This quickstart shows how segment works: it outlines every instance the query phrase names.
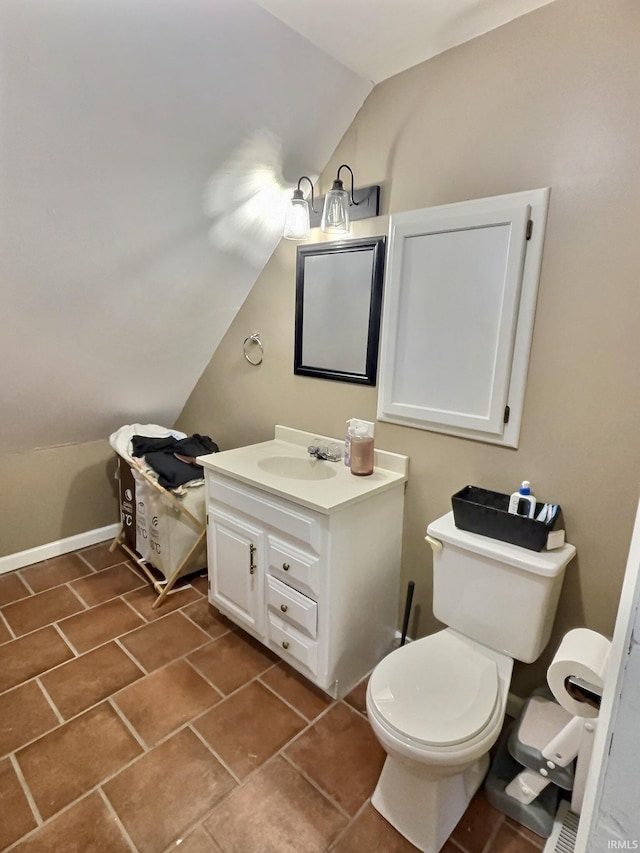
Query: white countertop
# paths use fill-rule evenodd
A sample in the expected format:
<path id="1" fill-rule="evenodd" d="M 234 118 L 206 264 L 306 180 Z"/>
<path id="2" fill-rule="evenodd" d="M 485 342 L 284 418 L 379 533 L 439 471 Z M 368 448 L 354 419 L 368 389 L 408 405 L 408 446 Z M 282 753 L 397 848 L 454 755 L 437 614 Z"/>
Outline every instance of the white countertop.
<path id="1" fill-rule="evenodd" d="M 375 449 L 373 474 L 365 476 L 353 476 L 342 459 L 336 462 L 312 459 L 306 449 L 317 438 L 327 442 L 337 442 L 344 451 L 344 439 L 331 438 L 278 425 L 274 428 L 274 440 L 198 457 L 198 462 L 206 469 L 227 476 L 297 503 L 325 514 L 361 500 L 405 482 L 408 477 L 408 457 Z M 300 479 L 269 472 L 260 467 L 259 463 L 270 458 L 285 457 L 308 460 L 310 465 L 327 466 L 334 474 L 324 479 Z"/>

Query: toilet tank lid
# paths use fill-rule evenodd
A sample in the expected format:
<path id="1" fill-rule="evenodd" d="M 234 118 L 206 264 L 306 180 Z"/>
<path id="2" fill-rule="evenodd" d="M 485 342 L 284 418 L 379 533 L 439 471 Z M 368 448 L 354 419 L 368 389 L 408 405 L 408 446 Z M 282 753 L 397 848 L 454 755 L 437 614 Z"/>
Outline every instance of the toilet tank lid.
<path id="1" fill-rule="evenodd" d="M 560 574 L 576 553 L 575 546 L 566 543 L 560 548 L 549 551 L 538 552 L 457 528 L 452 511 L 430 523 L 427 528 L 428 535 L 445 543 L 533 573 L 549 577 L 554 577 Z"/>

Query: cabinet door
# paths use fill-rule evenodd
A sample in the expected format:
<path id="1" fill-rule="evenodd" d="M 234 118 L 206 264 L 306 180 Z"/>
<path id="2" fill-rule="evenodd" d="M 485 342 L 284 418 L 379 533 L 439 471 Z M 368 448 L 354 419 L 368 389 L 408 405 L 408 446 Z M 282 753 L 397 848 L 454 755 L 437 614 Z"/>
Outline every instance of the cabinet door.
<path id="1" fill-rule="evenodd" d="M 218 510 L 209 509 L 208 537 L 210 588 L 210 600 L 240 624 L 250 627 L 253 633 L 263 635 L 264 613 L 263 586 L 264 546 L 264 534 L 261 529 L 248 523 L 241 519 Z"/>
<path id="2" fill-rule="evenodd" d="M 394 214 L 391 218 L 382 341 L 378 419 L 512 447 L 518 445 L 549 194 L 548 188 Z"/>

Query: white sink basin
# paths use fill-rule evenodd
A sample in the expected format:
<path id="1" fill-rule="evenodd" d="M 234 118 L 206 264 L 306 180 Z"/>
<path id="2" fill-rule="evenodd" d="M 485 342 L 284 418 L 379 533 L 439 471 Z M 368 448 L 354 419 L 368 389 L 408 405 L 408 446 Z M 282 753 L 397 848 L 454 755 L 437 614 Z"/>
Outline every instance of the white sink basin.
<path id="1" fill-rule="evenodd" d="M 339 463 L 311 458 L 303 458 L 292 456 L 275 456 L 262 459 L 257 464 L 259 468 L 268 473 L 290 479 L 305 480 L 322 480 L 331 478 L 336 476 L 335 466 Z"/>
<path id="2" fill-rule="evenodd" d="M 408 478 L 408 457 L 376 449 L 374 474 L 363 477 L 352 476 L 348 467 L 342 461 L 319 460 L 309 455 L 307 448 L 311 445 L 340 445 L 340 440 L 335 438 L 276 425 L 273 439 L 202 456 L 198 459 L 205 469 L 212 472 L 223 488 L 228 478 L 324 514 L 329 514 L 340 508 L 396 486 Z"/>

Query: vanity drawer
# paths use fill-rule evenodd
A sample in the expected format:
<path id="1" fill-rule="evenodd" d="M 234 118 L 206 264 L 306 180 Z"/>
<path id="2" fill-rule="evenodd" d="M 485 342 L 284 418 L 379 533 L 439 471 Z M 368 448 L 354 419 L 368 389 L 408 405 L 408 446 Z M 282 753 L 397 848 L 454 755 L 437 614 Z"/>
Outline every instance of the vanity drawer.
<path id="1" fill-rule="evenodd" d="M 291 623 L 302 630 L 312 638 L 317 636 L 317 603 L 271 576 L 267 576 L 267 605 L 277 612 L 278 616 Z"/>
<path id="2" fill-rule="evenodd" d="M 242 512 L 252 519 L 280 530 L 285 534 L 289 535 L 308 545 L 316 551 L 320 550 L 322 527 L 318 514 L 302 509 L 294 504 L 242 484 L 237 486 L 232 480 L 207 472 L 207 488 L 209 502 L 219 502 Z"/>
<path id="3" fill-rule="evenodd" d="M 286 623 L 271 611 L 268 612 L 268 635 L 281 657 L 285 660 L 289 657 L 295 659 L 315 675 L 317 671 L 318 663 L 317 642 L 306 637 L 290 625 Z"/>
<path id="4" fill-rule="evenodd" d="M 285 583 L 293 585 L 302 592 L 317 597 L 319 587 L 320 560 L 317 556 L 301 550 L 273 535 L 268 535 L 268 546 L 269 573 L 276 576 Z"/>

